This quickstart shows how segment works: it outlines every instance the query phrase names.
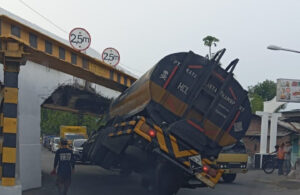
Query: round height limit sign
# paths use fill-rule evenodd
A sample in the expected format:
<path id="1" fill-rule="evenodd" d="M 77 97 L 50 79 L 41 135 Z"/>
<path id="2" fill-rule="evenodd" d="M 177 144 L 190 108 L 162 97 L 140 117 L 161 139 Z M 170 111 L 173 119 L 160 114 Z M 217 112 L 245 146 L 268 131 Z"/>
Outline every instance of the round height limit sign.
<path id="1" fill-rule="evenodd" d="M 82 51 L 88 49 L 91 43 L 91 37 L 87 30 L 86 30 L 82 28 L 75 28 L 70 32 L 69 37 L 69 41 L 72 47 L 77 50 Z"/>
<path id="2" fill-rule="evenodd" d="M 116 49 L 112 48 L 107 48 L 103 51 L 102 55 L 102 59 L 104 62 L 113 66 L 117 66 L 119 63 L 120 59 L 120 55 L 118 51 Z"/>

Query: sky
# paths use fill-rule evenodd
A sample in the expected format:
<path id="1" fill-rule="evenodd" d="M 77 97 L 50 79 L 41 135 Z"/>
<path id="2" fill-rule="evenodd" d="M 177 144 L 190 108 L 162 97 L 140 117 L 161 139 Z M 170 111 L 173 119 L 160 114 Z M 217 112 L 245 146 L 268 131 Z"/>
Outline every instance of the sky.
<path id="1" fill-rule="evenodd" d="M 49 1 L 33 0 L 0 0 L 0 7 L 41 27 L 63 38 L 68 39 L 68 34 L 74 27 L 82 27 L 88 30 L 92 38 L 91 47 L 101 53 L 106 47 L 114 47 L 119 51 L 121 58 L 120 66 L 127 68 L 138 75 L 142 75 L 162 58 L 171 53 L 191 50 L 204 56 L 208 53 L 208 48 L 204 46 L 202 40 L 205 36 L 210 35 L 217 37 L 220 41 L 214 51 L 224 48 L 228 49 L 221 61 L 224 67 L 236 58 L 241 59 L 234 73 L 244 88 L 262 82 L 267 79 L 275 81 L 279 78 L 300 79 L 300 54 L 281 51 L 275 51 L 267 50 L 267 46 L 272 44 L 291 49 L 300 50 L 300 0 L 294 0 L 159 0 L 84 0 L 53 0 Z M 22 1 L 61 28 L 59 29 L 23 4 Z"/>

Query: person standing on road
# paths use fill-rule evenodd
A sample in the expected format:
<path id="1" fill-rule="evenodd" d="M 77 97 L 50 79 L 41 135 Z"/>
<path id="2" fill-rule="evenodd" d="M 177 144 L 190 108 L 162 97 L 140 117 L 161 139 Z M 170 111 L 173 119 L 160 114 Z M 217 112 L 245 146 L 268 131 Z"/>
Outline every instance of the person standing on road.
<path id="1" fill-rule="evenodd" d="M 290 142 L 286 142 L 284 149 L 284 158 L 283 169 L 284 175 L 288 175 L 290 173 L 291 169 L 291 153 L 292 149 L 291 144 Z"/>
<path id="2" fill-rule="evenodd" d="M 58 186 L 59 194 L 62 195 L 66 195 L 68 191 L 69 187 L 71 183 L 71 175 L 74 170 L 75 166 L 74 165 L 74 160 L 72 150 L 69 149 L 68 146 L 67 140 L 63 139 L 61 139 L 61 148 L 56 151 L 54 162 L 54 167 L 51 173 L 55 175 L 57 170 L 57 176 L 56 185 Z"/>
<path id="3" fill-rule="evenodd" d="M 283 175 L 283 170 L 284 154 L 284 143 L 282 143 L 278 149 L 277 155 L 278 165 L 278 175 Z"/>

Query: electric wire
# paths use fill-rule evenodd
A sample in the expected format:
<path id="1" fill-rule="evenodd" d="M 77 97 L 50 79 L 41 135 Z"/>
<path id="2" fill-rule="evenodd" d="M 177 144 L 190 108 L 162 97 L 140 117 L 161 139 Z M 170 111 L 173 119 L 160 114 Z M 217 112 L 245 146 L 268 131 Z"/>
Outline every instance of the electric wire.
<path id="1" fill-rule="evenodd" d="M 29 9 L 38 15 L 51 24 L 61 31 L 67 34 L 68 34 L 68 32 L 62 28 L 46 17 L 37 11 L 29 5 L 22 0 L 19 0 L 20 4 L 21 3 Z M 130 70 L 128 71 L 132 71 L 134 74 L 138 73 L 138 75 L 142 75 L 144 73 L 141 71 L 139 71 L 135 69 L 125 65 L 122 63 L 120 63 L 121 67 L 125 67 L 126 68 Z"/>
<path id="2" fill-rule="evenodd" d="M 61 31 L 67 34 L 68 34 L 68 32 L 56 24 L 46 17 L 41 14 L 26 3 L 22 0 L 19 0 L 20 4 L 21 3 L 32 11 L 37 14 L 45 20 L 54 26 Z"/>

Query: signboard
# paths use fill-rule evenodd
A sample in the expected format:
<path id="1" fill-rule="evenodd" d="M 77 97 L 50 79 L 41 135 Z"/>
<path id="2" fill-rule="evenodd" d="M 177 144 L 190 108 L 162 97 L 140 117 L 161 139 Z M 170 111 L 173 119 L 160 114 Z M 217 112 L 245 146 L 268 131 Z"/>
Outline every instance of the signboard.
<path id="1" fill-rule="evenodd" d="M 88 49 L 91 43 L 91 37 L 87 30 L 86 30 L 82 28 L 74 28 L 69 34 L 69 41 L 72 47 L 77 50 L 82 51 Z"/>
<path id="2" fill-rule="evenodd" d="M 290 79 L 277 79 L 277 93 L 276 100 L 280 102 L 300 102 L 300 80 Z"/>
<path id="3" fill-rule="evenodd" d="M 103 51 L 102 55 L 102 59 L 104 62 L 113 66 L 117 66 L 119 64 L 120 60 L 120 55 L 119 53 L 116 49 L 112 48 L 107 48 Z"/>

